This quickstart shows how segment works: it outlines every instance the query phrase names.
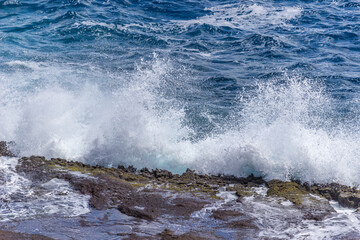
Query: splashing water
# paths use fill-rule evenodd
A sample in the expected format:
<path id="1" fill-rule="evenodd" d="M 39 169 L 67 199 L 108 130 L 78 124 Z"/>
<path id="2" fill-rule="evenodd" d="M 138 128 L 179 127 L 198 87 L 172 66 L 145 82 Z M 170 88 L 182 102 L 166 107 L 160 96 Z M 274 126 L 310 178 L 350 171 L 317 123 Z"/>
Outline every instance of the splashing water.
<path id="1" fill-rule="evenodd" d="M 9 76 L 3 76 L 1 110 L 1 138 L 15 141 L 20 155 L 30 155 L 34 154 L 79 160 L 94 164 L 114 165 L 123 164 L 139 167 L 164 168 L 177 172 L 181 172 L 190 167 L 202 172 L 232 174 L 239 176 L 245 176 L 251 173 L 264 176 L 268 179 L 277 178 L 283 179 L 296 178 L 303 181 L 328 182 L 335 181 L 352 185 L 360 182 L 356 174 L 360 167 L 357 157 L 360 147 L 358 142 L 359 132 L 358 125 L 348 125 L 334 124 L 333 117 L 336 111 L 332 99 L 325 93 L 321 84 L 302 78 L 286 77 L 280 81 L 270 81 L 266 83 L 259 83 L 255 92 L 242 92 L 237 102 L 239 110 L 233 114 L 232 120 L 227 122 L 198 140 L 194 140 L 189 137 L 197 131 L 186 124 L 185 106 L 175 99 L 164 95 L 169 84 L 169 72 L 173 71 L 170 62 L 156 60 L 150 68 L 138 69 L 127 84 L 110 91 L 90 82 L 81 87 L 69 88 L 55 84 L 49 79 L 49 85 L 29 91 L 28 85 L 24 84 L 25 91 L 14 91 L 7 85 Z M 186 87 L 185 80 L 181 87 Z"/>
<path id="2" fill-rule="evenodd" d="M 1 205 L 0 210 L 1 215 L 0 222 L 12 220 L 33 218 L 40 216 L 52 216 L 50 215 L 73 217 L 88 213 L 90 210 L 88 202 L 90 198 L 90 196 L 80 194 L 74 191 L 68 182 L 56 178 L 37 186 L 30 180 L 22 176 L 16 172 L 15 167 L 19 161 L 16 158 L 0 157 L 0 176 L 1 180 L 0 193 L 0 201 Z"/>
<path id="3" fill-rule="evenodd" d="M 239 123 L 238 129 L 227 132 L 221 136 L 210 139 L 222 154 L 215 157 L 212 161 L 223 166 L 225 173 L 236 174 L 238 170 L 244 175 L 248 174 L 243 170 L 248 169 L 270 178 L 288 179 L 292 177 L 305 181 L 327 182 L 338 181 L 349 184 L 353 184 L 357 182 L 356 172 L 359 166 L 358 159 L 359 145 L 357 141 L 359 134 L 358 125 L 352 126 L 333 125 L 331 117 L 334 109 L 330 98 L 326 96 L 321 87 L 308 80 L 296 79 L 288 79 L 283 83 L 278 84 L 274 82 L 260 84 L 255 97 L 244 100 L 245 106 L 238 119 Z"/>

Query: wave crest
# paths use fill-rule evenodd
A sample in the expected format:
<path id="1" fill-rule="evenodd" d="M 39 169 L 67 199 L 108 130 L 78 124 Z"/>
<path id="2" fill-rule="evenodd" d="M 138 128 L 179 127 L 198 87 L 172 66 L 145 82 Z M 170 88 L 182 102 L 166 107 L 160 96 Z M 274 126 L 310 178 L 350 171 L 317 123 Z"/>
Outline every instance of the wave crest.
<path id="1" fill-rule="evenodd" d="M 171 62 L 155 59 L 149 67 L 139 66 L 133 75 L 128 75 L 127 81 L 120 77 L 124 83 L 110 89 L 96 84 L 89 80 L 86 85 L 77 80 L 78 75 L 73 75 L 74 81 L 80 84 L 72 87 L 55 83 L 52 77 L 43 79 L 44 83 L 32 88 L 32 81 L 17 81 L 15 89 L 11 77 L 27 77 L 19 73 L 1 76 L 0 135 L 2 139 L 15 141 L 21 155 L 43 155 L 47 157 L 62 157 L 94 164 L 113 165 L 124 164 L 139 167 L 164 168 L 176 172 L 182 172 L 188 167 L 207 173 L 220 173 L 245 176 L 251 173 L 264 176 L 268 179 L 276 178 L 283 179 L 295 178 L 311 182 L 338 182 L 350 185 L 360 183 L 357 173 L 360 169 L 359 155 L 360 145 L 358 141 L 360 134 L 358 121 L 337 122 L 335 117 L 337 113 L 336 105 L 320 83 L 302 78 L 287 78 L 260 84 L 255 92 L 241 93 L 237 103 L 238 109 L 228 121 L 199 138 L 190 138 L 199 130 L 188 125 L 186 110 L 193 107 L 196 102 L 182 102 L 175 97 L 178 92 L 191 87 L 184 79 L 177 78 L 174 83 L 174 76 L 186 76 L 183 70 L 177 71 Z M 32 74 L 41 73 L 38 69 L 50 67 L 39 64 Z M 206 122 L 199 127 L 206 128 Z"/>

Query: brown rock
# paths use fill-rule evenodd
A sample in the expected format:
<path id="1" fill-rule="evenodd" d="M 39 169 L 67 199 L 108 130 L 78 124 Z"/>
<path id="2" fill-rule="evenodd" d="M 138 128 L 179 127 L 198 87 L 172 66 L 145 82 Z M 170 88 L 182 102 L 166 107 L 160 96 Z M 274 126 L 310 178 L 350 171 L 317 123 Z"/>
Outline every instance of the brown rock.
<path id="1" fill-rule="evenodd" d="M 171 202 L 176 205 L 172 205 L 169 207 L 172 214 L 178 216 L 182 216 L 188 218 L 193 212 L 201 210 L 205 205 L 209 203 L 208 201 L 199 201 L 198 199 L 190 198 L 176 198 Z"/>
<path id="2" fill-rule="evenodd" d="M 303 188 L 300 184 L 293 182 L 284 182 L 280 180 L 272 180 L 266 183 L 269 188 L 266 195 L 271 196 L 272 196 L 284 198 L 288 200 L 297 205 L 301 205 L 303 201 L 305 196 L 308 195 L 309 192 L 306 191 L 304 187 Z"/>
<path id="3" fill-rule="evenodd" d="M 341 192 L 338 197 L 338 200 L 340 205 L 345 207 L 356 208 L 360 207 L 360 192 Z"/>
<path id="4" fill-rule="evenodd" d="M 16 157 L 15 156 L 15 154 L 14 154 L 8 149 L 9 145 L 14 144 L 13 142 L 8 143 L 4 141 L 0 141 L 0 156 Z"/>
<path id="5" fill-rule="evenodd" d="M 152 172 L 155 178 L 173 178 L 173 174 L 170 172 L 166 170 L 162 170 L 157 169 L 153 170 L 153 172 Z"/>
<path id="6" fill-rule="evenodd" d="M 0 240 L 54 240 L 51 238 L 39 235 L 27 234 L 12 232 L 10 231 L 6 231 L 0 230 Z"/>
<path id="7" fill-rule="evenodd" d="M 227 221 L 231 219 L 239 217 L 244 215 L 245 214 L 232 210 L 214 210 L 213 213 L 212 217 L 215 219 L 221 220 L 223 221 Z"/>
<path id="8" fill-rule="evenodd" d="M 200 236 L 200 235 L 193 232 L 190 232 L 185 234 L 179 235 L 175 235 L 174 232 L 168 229 L 165 229 L 162 233 L 158 234 L 161 240 L 204 240 L 209 238 L 206 238 Z"/>
<path id="9" fill-rule="evenodd" d="M 135 207 L 131 207 L 123 205 L 119 205 L 121 206 L 118 206 L 118 210 L 124 214 L 134 217 L 150 221 L 152 221 L 157 217 L 155 213 L 151 211 L 147 211 L 143 209 L 140 209 Z"/>
<path id="10" fill-rule="evenodd" d="M 258 227 L 250 221 L 248 220 L 239 220 L 237 221 L 233 221 L 228 224 L 228 226 L 229 226 L 233 228 L 242 229 L 258 229 Z"/>

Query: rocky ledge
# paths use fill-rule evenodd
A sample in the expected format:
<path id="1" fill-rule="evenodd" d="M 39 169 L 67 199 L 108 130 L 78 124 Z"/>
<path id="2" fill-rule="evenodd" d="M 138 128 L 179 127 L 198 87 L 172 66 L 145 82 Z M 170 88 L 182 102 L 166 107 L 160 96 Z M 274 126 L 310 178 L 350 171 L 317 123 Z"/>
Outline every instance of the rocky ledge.
<path id="1" fill-rule="evenodd" d="M 335 211 L 328 201 L 336 201 L 342 206 L 356 209 L 360 207 L 360 193 L 358 189 L 334 183 L 330 184 L 302 184 L 296 181 L 287 181 L 276 180 L 266 181 L 260 177 L 251 175 L 245 178 L 239 178 L 231 176 L 199 174 L 189 169 L 184 173 L 180 175 L 164 170 L 155 169 L 151 170 L 145 168 L 138 170 L 131 166 L 127 167 L 107 168 L 100 166 L 93 166 L 78 162 L 74 162 L 58 158 L 46 159 L 40 156 L 21 157 L 16 167 L 16 172 L 32 181 L 35 186 L 49 181 L 54 178 L 68 181 L 76 191 L 90 196 L 89 205 L 92 209 L 98 210 L 115 209 L 123 214 L 142 221 L 163 223 L 167 221 L 180 221 L 184 224 L 195 215 L 204 214 L 218 224 L 214 227 L 214 231 L 194 232 L 190 230 L 182 234 L 177 234 L 165 227 L 158 233 L 145 236 L 134 232 L 117 235 L 129 239 L 222 239 L 216 233 L 216 229 L 229 229 L 236 232 L 235 237 L 244 235 L 255 236 L 261 229 L 261 225 L 244 202 L 256 201 L 273 206 L 289 206 L 297 211 L 300 220 L 321 221 L 333 215 Z M 4 236 L 19 236 L 15 239 L 35 239 L 49 239 L 46 237 L 40 238 L 34 235 L 22 235 L 12 232 L 0 232 Z M 6 142 L 0 142 L 0 156 L 15 156 L 8 150 Z"/>

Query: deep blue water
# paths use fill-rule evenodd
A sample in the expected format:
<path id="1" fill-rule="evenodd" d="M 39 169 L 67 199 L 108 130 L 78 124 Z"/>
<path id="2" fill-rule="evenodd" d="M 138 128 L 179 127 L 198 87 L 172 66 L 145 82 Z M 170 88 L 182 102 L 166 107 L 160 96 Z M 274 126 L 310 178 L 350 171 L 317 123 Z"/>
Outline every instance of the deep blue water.
<path id="1" fill-rule="evenodd" d="M 57 156 L 105 165 L 132 164 L 138 167 L 161 167 L 180 172 L 188 166 L 200 171 L 244 175 L 251 172 L 271 178 L 297 177 L 305 181 L 340 181 L 346 183 L 360 183 L 356 174 L 360 168 L 359 158 L 360 90 L 360 1 L 194 1 L 25 1 L 9 0 L 0 2 L 0 138 L 17 143 L 17 150 L 21 155 L 40 154 L 49 157 Z"/>

